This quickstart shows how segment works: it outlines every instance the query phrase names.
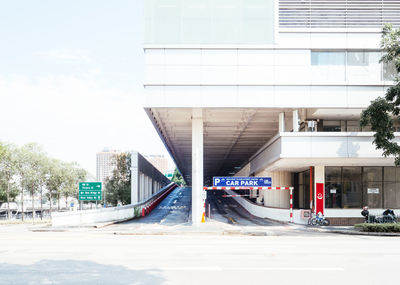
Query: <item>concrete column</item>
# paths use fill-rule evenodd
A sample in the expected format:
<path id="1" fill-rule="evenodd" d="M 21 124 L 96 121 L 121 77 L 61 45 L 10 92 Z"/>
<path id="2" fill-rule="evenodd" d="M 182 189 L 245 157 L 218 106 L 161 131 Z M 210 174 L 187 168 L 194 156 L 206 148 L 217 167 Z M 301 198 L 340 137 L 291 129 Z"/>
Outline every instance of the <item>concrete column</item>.
<path id="1" fill-rule="evenodd" d="M 131 155 L 131 204 L 135 204 L 139 202 L 139 182 L 138 163 L 138 156 L 137 152 L 132 152 Z"/>
<path id="2" fill-rule="evenodd" d="M 291 113 L 293 114 L 292 118 L 293 122 L 293 132 L 298 132 L 299 130 L 299 114 L 298 110 L 295 110 Z"/>
<path id="3" fill-rule="evenodd" d="M 285 132 L 285 116 L 284 112 L 280 112 L 282 113 L 279 113 L 279 132 Z"/>
<path id="4" fill-rule="evenodd" d="M 203 184 L 203 120 L 202 109 L 193 109 L 192 112 L 192 224 L 195 226 L 199 226 L 201 222 L 202 215 L 203 209 L 203 204 L 202 198 Z"/>

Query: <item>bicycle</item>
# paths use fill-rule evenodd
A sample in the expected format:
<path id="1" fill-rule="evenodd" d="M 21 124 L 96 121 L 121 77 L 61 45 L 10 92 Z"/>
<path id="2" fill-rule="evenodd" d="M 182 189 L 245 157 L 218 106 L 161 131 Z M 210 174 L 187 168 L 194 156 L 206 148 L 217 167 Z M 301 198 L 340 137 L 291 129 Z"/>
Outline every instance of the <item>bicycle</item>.
<path id="1" fill-rule="evenodd" d="M 317 225 L 322 226 L 328 226 L 330 225 L 330 221 L 323 216 L 318 217 L 313 213 L 311 217 L 310 217 L 308 221 L 308 225 L 315 226 Z"/>

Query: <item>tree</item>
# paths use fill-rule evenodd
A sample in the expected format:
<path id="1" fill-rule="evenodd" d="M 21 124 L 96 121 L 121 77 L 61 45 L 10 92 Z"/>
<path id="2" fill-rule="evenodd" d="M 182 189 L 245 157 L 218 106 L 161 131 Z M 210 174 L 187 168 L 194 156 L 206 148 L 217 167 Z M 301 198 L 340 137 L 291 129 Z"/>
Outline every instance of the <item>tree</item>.
<path id="1" fill-rule="evenodd" d="M 184 180 L 182 176 L 178 170 L 179 169 L 175 168 L 172 179 L 170 180 L 173 182 L 174 182 L 179 185 L 186 185 Z"/>
<path id="2" fill-rule="evenodd" d="M 49 162 L 48 172 L 46 176 L 45 184 L 48 191 L 48 196 L 50 203 L 50 214 L 52 211 L 52 200 L 54 196 L 55 195 L 59 196 L 63 182 L 63 172 L 61 166 L 61 161 L 60 161 L 56 159 L 50 159 Z"/>
<path id="3" fill-rule="evenodd" d="M 15 199 L 18 193 L 16 187 L 15 181 L 15 177 L 17 173 L 17 164 L 16 149 L 14 145 L 8 145 L 0 144 L 0 187 L 5 185 L 5 193 L 7 204 L 7 215 L 9 220 L 11 217 L 10 205 L 11 199 Z"/>
<path id="4" fill-rule="evenodd" d="M 131 157 L 130 153 L 123 153 L 114 155 L 116 166 L 111 177 L 106 180 L 106 186 L 105 184 L 106 192 L 106 202 L 114 206 L 121 202 L 123 205 L 130 204 L 131 198 Z"/>
<path id="5" fill-rule="evenodd" d="M 64 182 L 62 186 L 62 192 L 65 198 L 66 208 L 68 207 L 68 198 L 71 197 L 78 195 L 79 183 L 85 181 L 87 174 L 86 170 L 79 168 L 77 164 L 75 163 L 70 163 L 68 164 L 64 164 Z"/>
<path id="6" fill-rule="evenodd" d="M 20 149 L 22 166 L 24 170 L 24 176 L 20 177 L 23 186 L 22 191 L 26 188 L 30 194 L 32 199 L 32 219 L 35 220 L 35 195 L 39 189 L 43 184 L 43 170 L 42 172 L 43 165 L 41 164 L 45 163 L 45 154 L 40 146 L 34 143 L 30 143 L 25 145 Z"/>
<path id="7" fill-rule="evenodd" d="M 394 29 L 391 24 L 386 24 L 382 31 L 381 46 L 384 52 L 381 62 L 388 64 L 394 64 L 396 75 L 394 79 L 394 85 L 389 88 L 386 93 L 384 98 L 380 97 L 370 103 L 367 109 L 362 112 L 360 125 L 364 127 L 371 124 L 371 130 L 375 133 L 373 142 L 377 149 L 382 149 L 384 157 L 391 156 L 395 156 L 395 165 L 400 166 L 400 147 L 394 140 L 394 130 L 395 132 L 394 123 L 395 121 L 399 120 L 400 110 L 400 80 L 399 76 L 400 70 L 400 29 Z"/>

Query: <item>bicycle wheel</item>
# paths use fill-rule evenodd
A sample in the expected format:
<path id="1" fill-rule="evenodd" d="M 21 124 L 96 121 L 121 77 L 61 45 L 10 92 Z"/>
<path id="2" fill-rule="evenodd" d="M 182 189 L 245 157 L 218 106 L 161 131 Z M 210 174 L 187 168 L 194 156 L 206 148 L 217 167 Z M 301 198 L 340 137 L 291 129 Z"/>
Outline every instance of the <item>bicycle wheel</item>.
<path id="1" fill-rule="evenodd" d="M 330 225 L 330 221 L 328 219 L 324 219 L 322 222 L 322 225 L 325 226 L 329 226 Z"/>
<path id="2" fill-rule="evenodd" d="M 317 224 L 317 219 L 316 218 L 312 218 L 310 222 L 310 223 L 312 226 L 316 226 Z"/>

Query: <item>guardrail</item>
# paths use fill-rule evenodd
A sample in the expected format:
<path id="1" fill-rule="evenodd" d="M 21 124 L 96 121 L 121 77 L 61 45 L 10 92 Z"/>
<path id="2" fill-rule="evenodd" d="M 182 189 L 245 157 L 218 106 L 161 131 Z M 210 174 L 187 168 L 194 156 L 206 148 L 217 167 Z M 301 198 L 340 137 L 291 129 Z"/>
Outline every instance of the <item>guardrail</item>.
<path id="1" fill-rule="evenodd" d="M 59 226 L 77 226 L 97 223 L 116 222 L 123 221 L 144 216 L 150 213 L 171 191 L 178 186 L 172 182 L 145 201 L 132 205 L 120 206 L 107 208 L 88 210 L 52 213 L 52 226 L 58 227 Z"/>

